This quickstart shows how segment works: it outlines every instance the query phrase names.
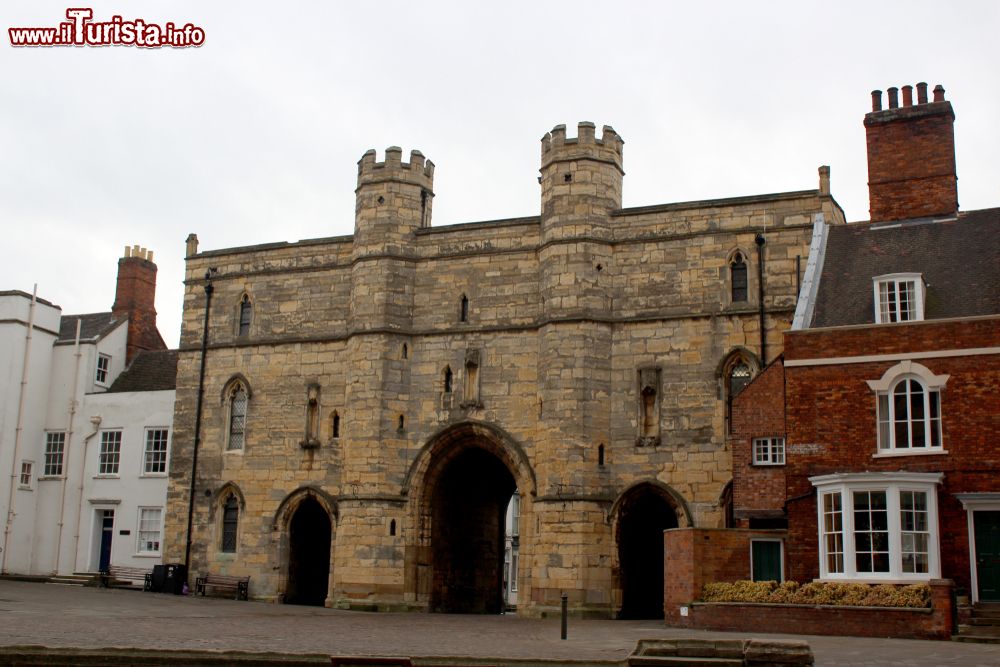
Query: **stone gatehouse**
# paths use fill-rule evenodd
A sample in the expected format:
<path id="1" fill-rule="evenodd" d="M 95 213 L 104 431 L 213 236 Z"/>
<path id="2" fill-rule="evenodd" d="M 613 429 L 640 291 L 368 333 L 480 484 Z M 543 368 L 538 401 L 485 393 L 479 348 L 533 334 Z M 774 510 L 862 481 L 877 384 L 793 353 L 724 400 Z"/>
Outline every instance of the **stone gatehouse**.
<path id="1" fill-rule="evenodd" d="M 781 347 L 781 332 L 789 327 L 816 222 L 843 222 L 843 213 L 830 194 L 827 167 L 816 190 L 622 208 L 623 142 L 613 129 L 580 122 L 574 139 L 559 125 L 541 139 L 540 216 L 431 227 L 434 165 L 415 150 L 404 163 L 400 147 L 387 148 L 382 163 L 371 150 L 359 161 L 354 235 L 204 251 L 189 237 L 164 561 L 185 560 L 191 510 L 190 571 L 251 576 L 252 597 L 348 608 L 494 612 L 501 608 L 505 510 L 513 493 L 519 494 L 518 614 L 554 613 L 564 592 L 575 616 L 662 616 L 662 530 L 667 527 L 725 525 L 732 471 L 725 436 L 729 400 Z M 198 415 L 203 333 L 205 338 L 203 401 Z"/>

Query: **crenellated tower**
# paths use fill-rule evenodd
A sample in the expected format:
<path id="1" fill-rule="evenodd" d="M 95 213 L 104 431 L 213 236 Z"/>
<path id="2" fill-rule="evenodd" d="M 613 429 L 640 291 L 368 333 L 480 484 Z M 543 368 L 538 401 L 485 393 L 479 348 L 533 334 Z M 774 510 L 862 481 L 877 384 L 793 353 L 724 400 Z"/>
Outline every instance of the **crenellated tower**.
<path id="1" fill-rule="evenodd" d="M 415 149 L 410 154 L 410 162 L 403 162 L 400 147 L 388 147 L 384 162 L 377 162 L 374 149 L 366 152 L 358 163 L 355 223 L 352 252 L 349 330 L 351 334 L 346 344 L 347 368 L 344 423 L 343 452 L 344 480 L 351 480 L 350 495 L 341 499 L 333 566 L 342 575 L 331 595 L 331 604 L 345 605 L 355 587 L 369 589 L 372 573 L 356 565 L 383 545 L 382 520 L 400 509 L 378 494 L 388 488 L 398 488 L 405 474 L 406 457 L 399 453 L 411 446 L 407 425 L 410 394 L 409 366 L 401 350 L 410 341 L 416 264 L 415 231 L 430 226 L 434 165 Z M 385 571 L 396 573 L 381 584 L 379 595 L 402 597 L 402 551 Z"/>
<path id="2" fill-rule="evenodd" d="M 590 538 L 585 527 L 605 510 L 597 498 L 609 487 L 608 468 L 597 465 L 599 455 L 611 440 L 612 340 L 613 213 L 622 207 L 622 138 L 607 125 L 598 139 L 593 122 L 580 122 L 576 138 L 566 138 L 566 126 L 558 125 L 541 139 L 541 246 L 539 250 L 540 289 L 544 319 L 539 333 L 539 451 L 546 452 L 535 461 L 539 492 L 536 508 L 540 533 L 567 531 L 580 540 L 560 556 L 562 567 L 593 573 L 600 572 L 600 563 L 610 547 Z M 561 588 L 567 592 L 572 606 L 585 612 L 589 607 L 609 604 L 602 597 L 611 587 L 611 580 L 603 576 L 579 578 L 569 590 L 565 583 L 539 574 L 535 594 L 542 605 L 555 607 Z"/>

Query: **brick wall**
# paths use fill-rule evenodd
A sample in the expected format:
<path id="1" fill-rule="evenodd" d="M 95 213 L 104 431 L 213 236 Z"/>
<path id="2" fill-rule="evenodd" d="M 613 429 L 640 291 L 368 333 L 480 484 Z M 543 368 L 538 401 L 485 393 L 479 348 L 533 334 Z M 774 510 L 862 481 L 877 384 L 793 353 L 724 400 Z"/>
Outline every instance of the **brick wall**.
<path id="1" fill-rule="evenodd" d="M 894 220 L 955 213 L 958 209 L 954 137 L 954 113 L 949 102 L 941 101 L 870 112 L 864 119 L 867 136 L 871 220 Z"/>
<path id="2" fill-rule="evenodd" d="M 704 584 L 711 582 L 727 582 L 750 579 L 750 540 L 757 538 L 779 538 L 784 536 L 784 531 L 698 528 L 680 528 L 664 531 L 664 559 L 665 563 L 664 600 L 665 617 L 668 625 L 680 624 L 680 608 L 699 598 Z"/>
<path id="3" fill-rule="evenodd" d="M 995 471 L 1000 469 L 1000 453 L 994 439 L 1000 427 L 1000 355 L 977 354 L 920 358 L 915 360 L 935 374 L 950 376 L 941 394 L 943 449 L 948 453 L 874 458 L 877 448 L 876 397 L 865 381 L 879 379 L 897 360 L 795 366 L 795 360 L 901 353 L 905 351 L 930 353 L 934 349 L 986 348 L 1000 346 L 1000 317 L 975 320 L 865 327 L 788 333 L 785 337 L 785 365 L 788 431 L 786 441 L 785 491 L 789 524 L 787 545 L 788 577 L 803 582 L 818 576 L 816 497 L 808 477 L 841 472 L 878 472 L 901 471 L 945 473 L 938 491 L 939 526 L 942 576 L 952 578 L 962 589 L 971 586 L 966 513 L 954 493 L 996 491 Z"/>
<path id="4" fill-rule="evenodd" d="M 748 527 L 749 517 L 763 517 L 783 514 L 785 483 L 785 466 L 753 466 L 753 438 L 758 437 L 785 436 L 785 374 L 783 361 L 779 358 L 753 380 L 733 401 L 732 412 L 732 430 L 728 437 L 733 459 L 733 497 L 734 517 L 738 527 Z"/>
<path id="5" fill-rule="evenodd" d="M 952 582 L 945 580 L 933 580 L 932 585 L 932 609 L 900 609 L 776 604 L 696 603 L 688 606 L 688 616 L 679 616 L 667 625 L 708 630 L 733 631 L 763 631 L 779 633 L 929 639 L 949 639 L 954 629 L 952 611 Z"/>

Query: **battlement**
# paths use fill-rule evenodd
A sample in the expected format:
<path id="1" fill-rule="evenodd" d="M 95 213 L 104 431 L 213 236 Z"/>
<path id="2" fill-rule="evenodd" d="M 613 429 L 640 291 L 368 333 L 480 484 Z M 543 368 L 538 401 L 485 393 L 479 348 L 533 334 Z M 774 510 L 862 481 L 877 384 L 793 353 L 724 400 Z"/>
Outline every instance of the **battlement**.
<path id="1" fill-rule="evenodd" d="M 434 163 L 428 159 L 418 150 L 410 151 L 410 162 L 402 162 L 402 149 L 397 146 L 390 146 L 385 151 L 385 160 L 381 162 L 376 162 L 376 152 L 373 148 L 365 152 L 358 164 L 358 188 L 364 184 L 375 183 L 390 180 L 411 183 L 428 189 L 432 189 L 434 169 Z"/>
<path id="2" fill-rule="evenodd" d="M 587 121 L 578 123 L 577 138 L 566 138 L 566 126 L 562 124 L 556 126 L 542 137 L 542 168 L 553 162 L 585 158 L 590 158 L 613 163 L 621 169 L 623 146 L 624 142 L 614 129 L 608 125 L 603 126 L 601 139 L 596 137 L 595 124 Z"/>

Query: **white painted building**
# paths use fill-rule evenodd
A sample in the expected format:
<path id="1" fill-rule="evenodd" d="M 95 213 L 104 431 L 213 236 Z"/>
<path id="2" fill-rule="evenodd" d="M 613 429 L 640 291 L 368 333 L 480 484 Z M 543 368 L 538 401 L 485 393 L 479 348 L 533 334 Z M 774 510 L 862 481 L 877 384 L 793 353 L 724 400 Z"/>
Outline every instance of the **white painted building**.
<path id="1" fill-rule="evenodd" d="M 151 567 L 158 562 L 174 396 L 176 354 L 168 351 L 155 328 L 153 301 L 156 268 L 151 254 L 137 247 L 120 260 L 116 301 L 111 312 L 63 316 L 59 306 L 20 291 L 0 291 L 0 474 L 0 517 L 3 521 L 0 551 L 3 573 L 41 575 L 93 572 L 101 565 L 102 542 L 111 564 Z"/>

